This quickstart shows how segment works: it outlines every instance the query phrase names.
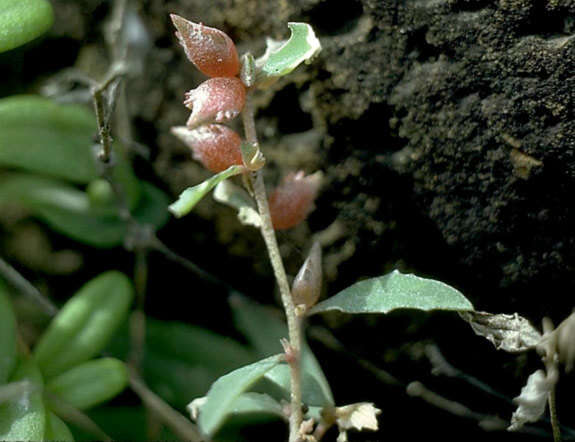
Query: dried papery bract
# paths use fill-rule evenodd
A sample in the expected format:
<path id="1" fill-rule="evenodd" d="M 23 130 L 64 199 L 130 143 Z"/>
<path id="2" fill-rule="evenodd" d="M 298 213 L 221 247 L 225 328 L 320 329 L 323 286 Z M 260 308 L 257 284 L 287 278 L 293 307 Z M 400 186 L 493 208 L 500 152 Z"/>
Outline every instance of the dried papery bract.
<path id="1" fill-rule="evenodd" d="M 188 58 L 201 72 L 210 77 L 234 77 L 239 73 L 240 65 L 236 47 L 232 40 L 223 32 L 217 29 L 209 27 L 189 21 L 175 14 L 170 14 L 172 21 L 177 30 L 176 35 L 180 43 L 183 47 Z"/>
<path id="2" fill-rule="evenodd" d="M 274 190 L 269 199 L 270 212 L 274 229 L 279 230 L 288 229 L 295 226 L 304 220 L 313 208 L 313 204 L 318 192 L 321 180 L 321 173 L 317 173 L 307 176 L 301 171 L 286 176 L 281 184 Z"/>
<path id="3" fill-rule="evenodd" d="M 196 88 L 186 93 L 184 105 L 193 111 L 192 112 L 186 124 L 189 128 L 193 128 L 205 123 L 211 122 L 222 123 L 230 120 L 238 116 L 244 106 L 246 97 L 246 91 L 242 82 L 237 78 L 229 78 L 222 77 L 209 79 Z"/>
<path id="4" fill-rule="evenodd" d="M 182 140 L 186 145 L 192 149 L 194 159 L 200 162 L 209 170 L 215 173 L 223 171 L 233 165 L 243 165 L 240 147 L 241 143 L 241 139 L 238 134 L 231 129 L 225 126 L 217 124 L 208 124 L 192 130 L 184 126 L 174 127 L 171 129 L 172 133 Z"/>
<path id="5" fill-rule="evenodd" d="M 315 305 L 321 293 L 322 279 L 322 256 L 320 243 L 315 241 L 306 260 L 293 281 L 292 288 L 292 297 L 296 306 L 300 305 L 304 305 L 306 310 Z"/>

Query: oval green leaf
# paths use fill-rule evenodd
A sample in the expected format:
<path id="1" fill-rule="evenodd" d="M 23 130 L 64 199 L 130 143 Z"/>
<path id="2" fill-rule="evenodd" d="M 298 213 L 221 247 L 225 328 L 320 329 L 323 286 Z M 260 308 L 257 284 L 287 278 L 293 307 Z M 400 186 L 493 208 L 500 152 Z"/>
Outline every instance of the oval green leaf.
<path id="1" fill-rule="evenodd" d="M 258 353 L 259 357 L 265 357 L 282 351 L 280 340 L 288 337 L 287 326 L 281 317 L 273 314 L 273 312 L 266 308 L 238 295 L 231 298 L 231 303 L 236 326 L 246 337 L 248 341 Z M 321 406 L 334 405 L 334 399 L 328 382 L 319 363 L 305 340 L 302 346 L 302 355 L 301 359 L 303 402 L 309 406 Z M 270 392 L 283 398 L 289 398 L 290 390 L 290 377 L 289 368 L 284 365 L 280 365 L 267 373 L 261 388 L 273 388 Z"/>
<path id="2" fill-rule="evenodd" d="M 118 328 L 127 318 L 128 312 L 134 295 L 132 285 L 129 279 L 120 272 L 112 271 L 101 274 L 89 282 L 65 304 L 58 315 L 54 318 L 34 349 L 34 355 L 42 372 L 47 379 L 52 378 L 70 368 L 88 360 L 101 351 Z"/>
<path id="3" fill-rule="evenodd" d="M 87 193 L 83 192 L 72 186 L 58 180 L 26 174 L 7 174 L 0 181 L 0 205 L 7 204 L 12 204 L 24 207 L 43 220 L 53 229 L 73 239 L 95 247 L 113 247 L 121 244 L 127 234 L 127 224 L 117 216 L 118 209 L 115 203 L 110 203 L 106 206 L 95 206 Z M 134 218 L 143 223 L 152 225 L 157 229 L 169 219 L 166 209 L 168 201 L 165 194 L 153 186 L 144 182 L 142 186 L 142 195 L 137 207 L 133 211 Z"/>
<path id="4" fill-rule="evenodd" d="M 46 416 L 46 427 L 43 442 L 74 442 L 74 438 L 71 431 L 68 427 L 58 416 L 51 412 L 48 412 Z"/>
<path id="5" fill-rule="evenodd" d="M 27 381 L 29 385 L 24 394 L 12 400 L 0 405 L 0 440 L 5 441 L 33 441 L 42 440 L 44 434 L 46 422 L 46 412 L 42 396 L 42 377 L 36 365 L 31 358 L 20 361 L 14 375 L 11 379 L 12 382 Z"/>
<path id="6" fill-rule="evenodd" d="M 391 273 L 383 276 L 369 279 L 356 283 L 324 301 L 319 303 L 310 310 L 310 314 L 336 310 L 346 313 L 387 313 L 396 309 L 414 309 L 427 311 L 434 310 L 468 311 L 473 310 L 473 306 L 466 297 L 457 290 L 442 282 L 430 279 L 423 278 L 410 274 L 403 274 L 396 270 Z"/>
<path id="7" fill-rule="evenodd" d="M 203 433 L 209 436 L 213 436 L 223 424 L 226 419 L 233 411 L 233 405 L 240 395 L 245 392 L 268 372 L 279 364 L 283 359 L 283 355 L 275 355 L 268 358 L 238 369 L 226 375 L 219 378 L 211 387 L 207 395 L 207 400 L 203 406 L 198 423 Z"/>
<path id="8" fill-rule="evenodd" d="M 16 318 L 15 318 L 7 286 L 0 279 L 0 385 L 4 384 L 10 376 L 16 364 L 17 358 Z"/>
<path id="9" fill-rule="evenodd" d="M 92 360 L 76 366 L 53 378 L 47 383 L 46 388 L 68 404 L 79 409 L 87 409 L 106 401 L 120 393 L 128 385 L 128 370 L 122 361 L 112 358 L 102 358 Z"/>
<path id="10" fill-rule="evenodd" d="M 51 26 L 53 22 L 53 12 L 50 3 L 46 0 L 2 0 L 0 3 L 0 53 L 20 46 L 36 38 L 48 30 Z"/>
<path id="11" fill-rule="evenodd" d="M 86 183 L 97 178 L 98 174 L 92 152 L 93 136 L 96 132 L 95 118 L 85 106 L 66 104 L 60 104 L 42 97 L 25 95 L 5 98 L 0 100 L 0 165 L 18 168 L 37 173 L 62 178 L 79 183 Z"/>
<path id="12" fill-rule="evenodd" d="M 169 208 L 170 212 L 175 216 L 179 218 L 189 213 L 217 184 L 231 177 L 241 173 L 246 169 L 242 166 L 235 165 L 213 176 L 201 183 L 185 190 L 181 193 L 177 201 L 170 205 Z"/>
<path id="13" fill-rule="evenodd" d="M 266 52 L 261 58 L 256 61 L 256 66 L 260 69 L 258 75 L 258 80 L 264 82 L 268 79 L 287 75 L 303 62 L 308 61 L 319 53 L 321 49 L 321 45 L 319 40 L 315 35 L 313 28 L 307 23 L 289 22 L 288 26 L 291 32 L 290 38 L 285 42 L 279 43 L 273 40 L 268 39 Z"/>

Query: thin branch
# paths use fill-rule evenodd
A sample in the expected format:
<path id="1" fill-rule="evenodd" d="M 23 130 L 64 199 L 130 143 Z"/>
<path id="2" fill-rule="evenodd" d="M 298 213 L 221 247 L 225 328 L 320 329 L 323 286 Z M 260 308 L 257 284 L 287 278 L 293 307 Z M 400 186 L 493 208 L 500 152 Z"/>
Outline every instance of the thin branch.
<path id="1" fill-rule="evenodd" d="M 50 405 L 51 410 L 59 416 L 63 417 L 66 421 L 70 422 L 96 436 L 100 440 L 107 442 L 113 440 L 110 436 L 105 433 L 101 427 L 82 411 L 70 405 L 63 401 L 55 395 L 45 391 L 45 396 Z"/>
<path id="2" fill-rule="evenodd" d="M 131 387 L 150 410 L 157 414 L 168 427 L 173 430 L 176 435 L 187 441 L 196 442 L 200 442 L 204 440 L 196 426 L 168 404 L 162 399 L 148 388 L 145 384 L 137 375 L 134 371 L 131 371 L 129 379 Z"/>
<path id="3" fill-rule="evenodd" d="M 55 316 L 59 309 L 53 304 L 51 300 L 44 295 L 33 285 L 25 278 L 13 267 L 0 256 L 0 275 L 11 285 L 17 290 L 31 299 L 43 309 L 45 313 L 51 317 Z"/>
<path id="4" fill-rule="evenodd" d="M 301 344 L 301 321 L 297 316 L 285 270 L 271 218 L 262 171 L 260 170 L 249 176 L 250 184 L 254 191 L 255 197 L 262 223 L 260 230 L 268 251 L 269 258 L 273 269 L 276 281 L 279 287 L 282 301 L 287 319 L 289 338 L 289 345 L 288 360 L 290 368 L 291 390 L 290 429 L 289 442 L 295 442 L 300 439 L 299 434 L 303 418 L 302 407 L 301 374 L 300 366 Z M 246 141 L 253 145 L 259 145 L 255 127 L 254 110 L 250 92 L 248 92 L 242 116 Z"/>

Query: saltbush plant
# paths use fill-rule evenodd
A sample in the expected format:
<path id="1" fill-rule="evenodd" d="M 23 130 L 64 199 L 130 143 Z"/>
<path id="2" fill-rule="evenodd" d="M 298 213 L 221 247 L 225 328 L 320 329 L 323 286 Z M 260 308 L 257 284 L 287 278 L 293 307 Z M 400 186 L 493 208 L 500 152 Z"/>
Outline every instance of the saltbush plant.
<path id="1" fill-rule="evenodd" d="M 327 435 L 336 434 L 338 442 L 347 441 L 349 431 L 378 430 L 380 397 L 366 397 L 364 402 L 342 405 L 333 394 L 328 380 L 306 341 L 305 330 L 310 316 L 335 311 L 350 314 L 386 314 L 397 309 L 442 310 L 459 314 L 477 334 L 489 339 L 499 349 L 514 353 L 537 350 L 545 366 L 531 375 L 517 400 L 518 407 L 507 425 L 512 432 L 540 419 L 549 405 L 554 440 L 561 438 L 555 407 L 555 391 L 561 363 L 570 371 L 575 359 L 573 314 L 555 329 L 545 320 L 542 334 L 520 315 L 498 315 L 475 311 L 465 296 L 445 283 L 395 271 L 358 282 L 322 301 L 322 252 L 320 242 L 309 240 L 309 254 L 290 285 L 275 232 L 292 228 L 306 220 L 321 189 L 321 171 L 290 171 L 269 194 L 264 179 L 266 159 L 257 138 L 253 95 L 315 57 L 322 48 L 310 24 L 287 23 L 292 35 L 285 41 L 268 40 L 266 52 L 258 59 L 248 52 L 240 57 L 233 40 L 222 31 L 172 14 L 176 35 L 188 58 L 207 79 L 183 96 L 183 105 L 192 111 L 188 120 L 170 131 L 190 149 L 191 156 L 214 175 L 184 191 L 168 208 L 165 194 L 137 177 L 121 143 L 111 142 L 110 125 L 119 82 L 133 74 L 126 60 L 134 42 L 120 32 L 122 26 L 110 26 L 115 45 L 110 69 L 103 80 L 81 78 L 92 95 L 96 117 L 80 105 L 64 105 L 39 96 L 19 96 L 0 99 L 0 165 L 11 170 L 0 179 L 0 205 L 20 205 L 60 233 L 94 247 L 106 248 L 123 245 L 136 255 L 133 279 L 115 270 L 94 277 L 59 309 L 0 257 L 0 440 L 74 440 L 83 430 L 102 440 L 113 439 L 105 433 L 113 430 L 116 438 L 141 440 L 145 406 L 170 430 L 155 437 L 198 441 L 240 441 L 238 428 L 271 420 L 286 421 L 289 442 L 326 440 Z M 204 329 L 177 322 L 158 321 L 144 316 L 143 301 L 147 276 L 145 261 L 148 251 L 156 250 L 202 276 L 210 276 L 166 247 L 155 235 L 170 213 L 179 218 L 187 215 L 213 190 L 215 200 L 233 207 L 244 227 L 260 229 L 283 303 L 285 322 L 238 292 L 229 297 L 235 324 L 248 344 L 227 339 Z M 52 22 L 51 6 L 43 0 L 7 1 L 0 8 L 0 50 L 9 50 L 40 35 Z M 30 296 L 52 319 L 38 339 L 24 339 L 12 301 L 18 292 Z M 93 414 L 84 411 L 113 398 L 128 386 L 141 398 L 144 408 L 111 406 Z M 409 384 L 407 393 L 424 397 L 421 384 Z M 241 134 L 232 126 L 239 117 L 243 127 Z M 135 13 L 124 7 L 115 18 Z M 98 133 L 99 142 L 93 147 L 92 134 Z M 266 440 L 279 440 L 277 435 L 268 435 Z M 128 433 L 121 433 L 125 422 Z"/>

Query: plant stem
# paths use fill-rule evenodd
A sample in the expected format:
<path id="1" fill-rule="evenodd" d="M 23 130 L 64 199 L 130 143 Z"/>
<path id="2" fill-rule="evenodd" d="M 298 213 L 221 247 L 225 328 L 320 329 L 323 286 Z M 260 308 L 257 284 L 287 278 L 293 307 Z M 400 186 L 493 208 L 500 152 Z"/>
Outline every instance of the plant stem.
<path id="1" fill-rule="evenodd" d="M 58 311 L 57 307 L 34 286 L 13 267 L 0 256 L 0 275 L 11 285 L 23 294 L 27 295 L 31 299 L 35 301 L 45 312 L 45 313 L 51 317 L 55 316 Z"/>
<path id="2" fill-rule="evenodd" d="M 548 403 L 550 412 L 550 416 L 552 429 L 554 442 L 561 442 L 562 438 L 561 437 L 561 431 L 558 419 L 556 405 L 556 389 L 554 384 L 551 390 L 548 397 Z"/>
<path id="3" fill-rule="evenodd" d="M 297 316 L 285 270 L 271 218 L 262 171 L 260 170 L 251 174 L 249 178 L 255 197 L 262 223 L 261 231 L 280 292 L 283 305 L 287 319 L 290 349 L 292 353 L 288 359 L 290 368 L 291 388 L 291 405 L 289 442 L 297 442 L 302 421 L 302 400 L 300 363 L 301 347 L 301 322 Z M 248 92 L 242 116 L 246 141 L 254 145 L 258 145 L 258 141 L 255 126 L 253 103 Z"/>

